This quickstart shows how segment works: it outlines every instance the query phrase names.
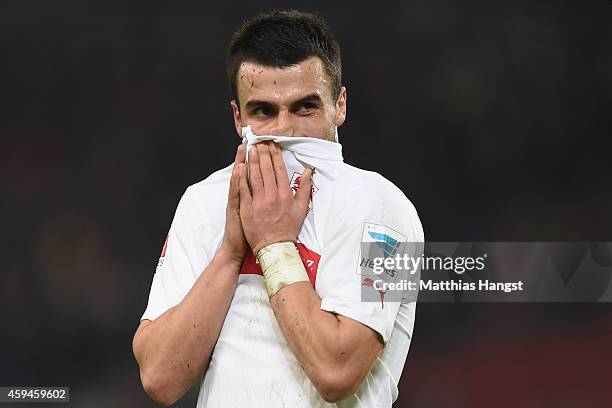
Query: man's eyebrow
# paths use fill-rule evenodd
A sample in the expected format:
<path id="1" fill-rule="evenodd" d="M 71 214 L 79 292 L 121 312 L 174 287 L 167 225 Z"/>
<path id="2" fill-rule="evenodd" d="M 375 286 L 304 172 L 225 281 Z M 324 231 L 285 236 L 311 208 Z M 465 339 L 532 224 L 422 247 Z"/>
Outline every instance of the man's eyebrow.
<path id="1" fill-rule="evenodd" d="M 307 95 L 293 102 L 292 101 L 291 107 L 293 108 L 309 102 L 311 103 L 322 104 L 323 102 L 321 97 L 317 93 L 314 93 Z"/>
<path id="2" fill-rule="evenodd" d="M 299 106 L 307 102 L 320 104 L 323 103 L 322 98 L 316 93 L 312 93 L 301 98 L 291 103 L 291 107 L 294 108 Z M 245 104 L 245 108 L 248 109 L 258 108 L 261 107 L 273 108 L 277 105 L 269 101 L 261 100 L 250 100 Z"/>
<path id="3" fill-rule="evenodd" d="M 266 107 L 271 108 L 275 106 L 271 102 L 260 100 L 249 100 L 245 105 L 245 109 L 249 109 L 257 107 Z"/>

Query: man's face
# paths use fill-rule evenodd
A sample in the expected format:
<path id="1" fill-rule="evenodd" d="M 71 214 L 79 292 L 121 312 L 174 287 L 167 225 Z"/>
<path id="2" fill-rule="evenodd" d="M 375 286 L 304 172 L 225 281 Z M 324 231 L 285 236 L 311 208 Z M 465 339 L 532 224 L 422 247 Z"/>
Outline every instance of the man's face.
<path id="1" fill-rule="evenodd" d="M 238 71 L 237 88 L 240 105 L 239 110 L 235 99 L 230 102 L 233 110 L 235 127 L 241 137 L 241 127 L 251 125 L 253 132 L 258 135 L 295 136 L 313 137 L 333 141 L 335 140 L 335 127 L 342 125 L 346 116 L 346 90 L 343 86 L 337 101 L 332 100 L 331 83 L 319 57 L 311 57 L 296 65 L 282 69 L 263 66 L 255 63 L 243 62 Z"/>

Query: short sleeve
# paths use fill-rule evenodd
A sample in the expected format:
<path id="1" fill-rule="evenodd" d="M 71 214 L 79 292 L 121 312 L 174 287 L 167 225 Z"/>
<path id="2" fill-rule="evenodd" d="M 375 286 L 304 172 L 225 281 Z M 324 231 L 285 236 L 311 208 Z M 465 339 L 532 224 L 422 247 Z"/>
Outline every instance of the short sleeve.
<path id="1" fill-rule="evenodd" d="M 166 311 L 181 302 L 187 294 L 209 261 L 204 250 L 197 240 L 196 227 L 199 214 L 195 210 L 191 189 L 188 188 L 179 202 L 154 275 L 149 296 L 147 307 L 140 320 L 154 320 Z"/>
<path id="2" fill-rule="evenodd" d="M 371 183 L 354 194 L 358 199 L 353 200 L 337 214 L 336 225 L 327 231 L 317 279 L 317 291 L 322 300 L 321 309 L 354 319 L 378 332 L 386 344 L 389 340 L 401 302 L 384 302 L 384 296 L 380 302 L 362 301 L 362 282 L 359 264 L 365 261 L 361 259 L 361 243 L 370 231 L 374 231 L 378 234 L 387 234 L 405 242 L 424 242 L 423 230 L 415 208 L 402 192 L 385 179 L 380 183 Z"/>

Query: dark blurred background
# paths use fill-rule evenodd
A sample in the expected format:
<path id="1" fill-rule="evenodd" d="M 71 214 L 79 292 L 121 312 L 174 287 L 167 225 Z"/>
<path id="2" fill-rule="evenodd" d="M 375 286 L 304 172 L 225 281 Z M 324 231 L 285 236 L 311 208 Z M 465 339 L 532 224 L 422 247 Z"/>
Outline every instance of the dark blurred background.
<path id="1" fill-rule="evenodd" d="M 229 37 L 244 19 L 273 8 L 297 8 L 322 14 L 333 28 L 343 49 L 343 81 L 348 89 L 348 121 L 339 131 L 346 162 L 380 172 L 401 188 L 417 207 L 428 241 L 612 241 L 612 113 L 612 1 L 460 2 L 449 1 L 373 2 L 194 2 L 123 1 L 87 2 L 1 1 L 0 6 L 0 242 L 2 250 L 0 272 L 0 385 L 70 385 L 73 407 L 153 407 L 140 386 L 137 365 L 131 353 L 131 339 L 144 309 L 156 263 L 178 200 L 185 188 L 231 162 L 238 140 L 232 124 L 224 59 Z M 402 379 L 397 407 L 603 407 L 612 405 L 612 304 L 495 304 L 425 303 L 418 306 L 415 334 Z M 198 390 L 193 390 L 177 406 L 194 407 Z"/>

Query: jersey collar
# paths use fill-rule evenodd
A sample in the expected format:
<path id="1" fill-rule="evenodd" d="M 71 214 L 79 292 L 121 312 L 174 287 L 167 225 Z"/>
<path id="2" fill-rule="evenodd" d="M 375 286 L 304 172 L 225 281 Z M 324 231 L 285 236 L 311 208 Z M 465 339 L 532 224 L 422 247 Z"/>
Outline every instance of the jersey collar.
<path id="1" fill-rule="evenodd" d="M 283 136 L 261 135 L 256 135 L 252 132 L 251 125 L 242 128 L 243 144 L 247 147 L 266 140 L 271 140 L 276 142 L 284 149 L 295 153 L 301 155 L 321 160 L 338 161 L 343 161 L 342 151 L 342 147 L 340 143 L 309 137 L 295 137 Z"/>

